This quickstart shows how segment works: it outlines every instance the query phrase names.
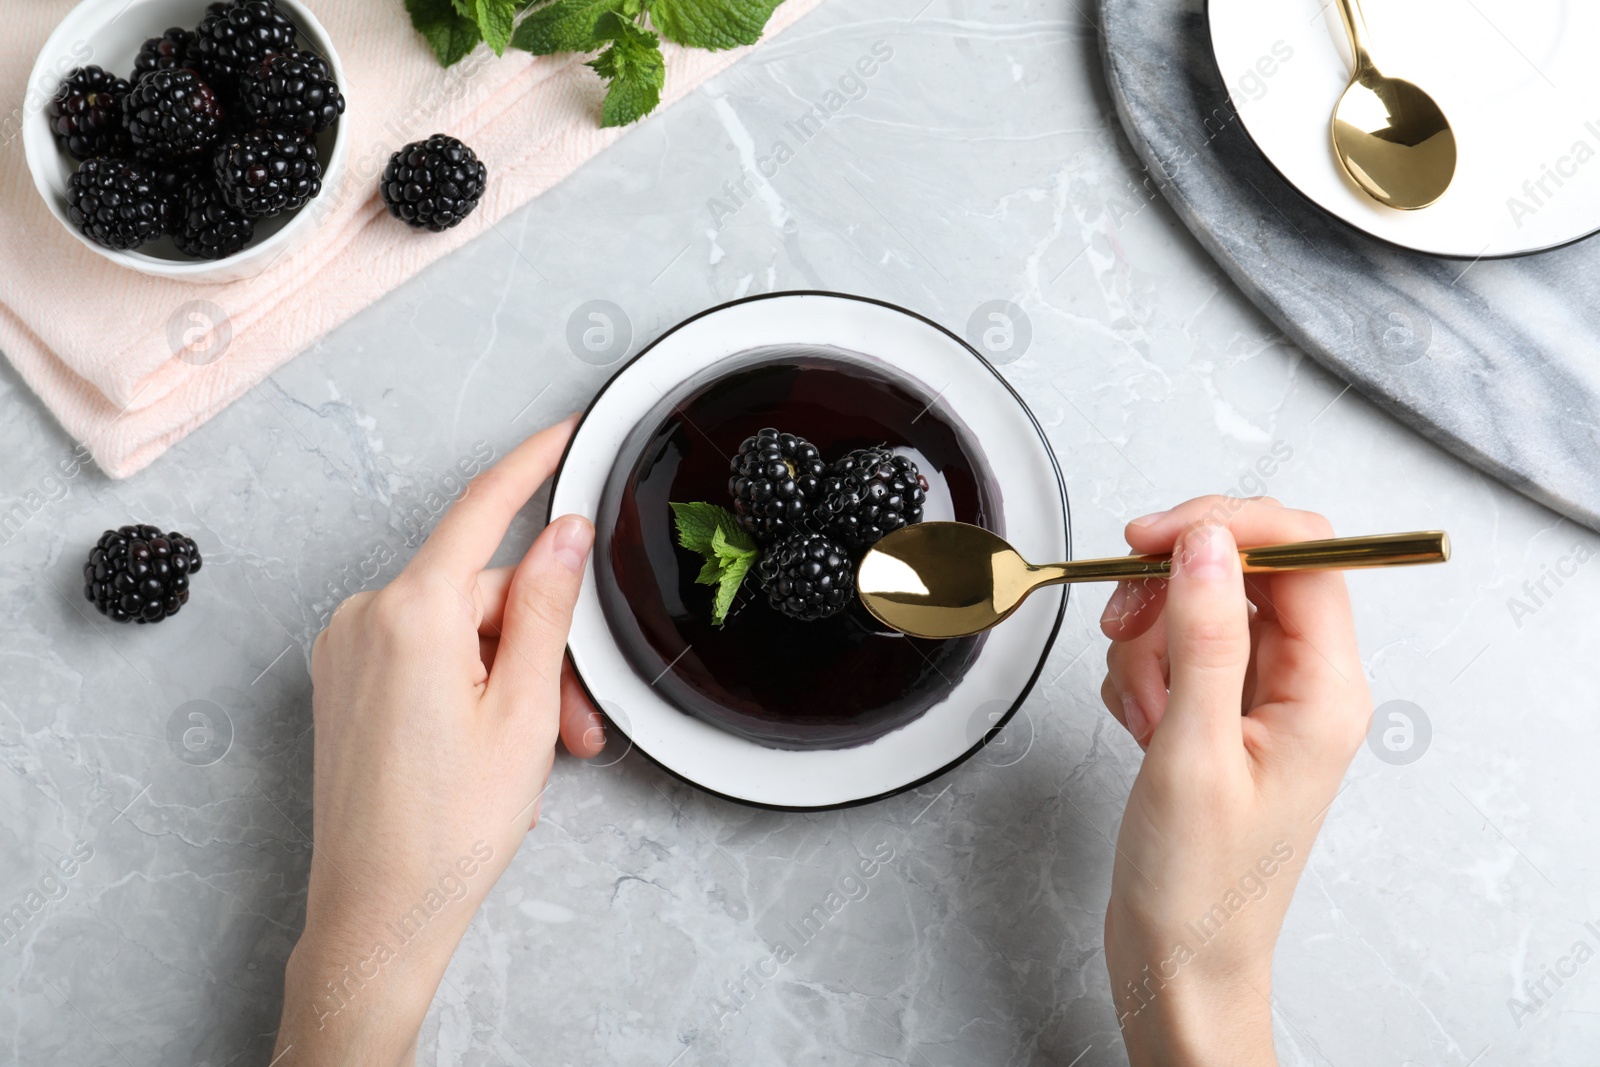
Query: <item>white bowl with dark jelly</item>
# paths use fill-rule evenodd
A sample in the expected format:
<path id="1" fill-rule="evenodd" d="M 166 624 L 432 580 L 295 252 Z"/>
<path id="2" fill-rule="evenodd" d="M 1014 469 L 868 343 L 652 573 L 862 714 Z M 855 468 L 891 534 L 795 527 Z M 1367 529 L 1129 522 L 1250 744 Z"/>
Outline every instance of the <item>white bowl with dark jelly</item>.
<path id="1" fill-rule="evenodd" d="M 812 623 L 781 619 L 750 581 L 721 629 L 707 615 L 708 590 L 694 582 L 696 561 L 673 541 L 670 504 L 727 495 L 728 459 L 744 437 L 767 425 L 811 439 L 829 462 L 850 449 L 885 445 L 915 462 L 928 484 L 923 518 L 974 521 L 1006 537 L 1031 559 L 1067 559 L 1070 539 L 1065 490 L 1052 450 L 1022 401 L 972 347 L 931 321 L 881 302 L 829 293 L 782 293 L 736 301 L 698 315 L 664 334 L 611 379 L 584 415 L 555 480 L 550 514 L 578 513 L 596 518 L 598 542 L 575 614 L 568 648 L 579 680 L 614 727 L 603 764 L 635 749 L 685 781 L 732 800 L 778 809 L 813 810 L 858 804 L 904 791 L 948 771 L 1008 733 L 1007 760 L 1024 748 L 1013 718 L 1037 679 L 1061 622 L 1068 587 L 1040 590 L 1007 622 L 976 638 L 929 643 L 887 631 L 853 610 Z"/>
<path id="2" fill-rule="evenodd" d="M 254 240 L 241 251 L 222 260 L 195 259 L 181 253 L 167 236 L 126 252 L 104 247 L 84 236 L 69 218 L 66 198 L 67 182 L 80 164 L 59 146 L 52 131 L 48 105 L 64 77 L 76 67 L 96 65 L 127 79 L 142 43 L 172 27 L 194 28 L 203 20 L 209 0 L 85 0 L 66 15 L 42 48 L 30 76 L 23 129 L 24 150 L 30 173 L 44 203 L 71 237 L 107 260 L 151 276 L 201 283 L 227 282 L 255 276 L 310 238 L 335 205 L 347 169 L 349 142 L 343 119 L 315 137 L 322 174 L 322 193 L 295 212 L 256 220 Z M 348 96 L 347 80 L 337 52 L 325 28 L 300 0 L 276 0 L 277 7 L 298 26 L 301 48 L 321 55 Z"/>

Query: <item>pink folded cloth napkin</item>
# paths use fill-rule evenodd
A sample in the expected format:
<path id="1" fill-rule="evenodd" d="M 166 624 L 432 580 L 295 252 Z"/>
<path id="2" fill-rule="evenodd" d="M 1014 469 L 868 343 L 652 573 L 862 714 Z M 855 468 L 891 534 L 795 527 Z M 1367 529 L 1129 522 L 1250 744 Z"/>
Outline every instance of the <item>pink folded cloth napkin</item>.
<path id="1" fill-rule="evenodd" d="M 130 476 L 329 331 L 448 252 L 477 237 L 522 204 L 557 183 L 624 132 L 597 126 L 603 83 L 575 56 L 537 58 L 513 50 L 498 59 L 483 48 L 450 70 L 441 68 L 423 38 L 412 30 L 403 0 L 312 0 L 311 7 L 334 41 L 345 68 L 350 163 L 331 210 L 314 235 L 255 278 L 226 284 L 199 284 L 151 278 L 108 261 L 78 243 L 47 210 L 30 178 L 18 129 L 34 60 L 69 3 L 29 0 L 7 4 L 7 35 L 0 57 L 0 206 L 6 229 L 0 244 L 0 348 L 66 428 L 113 478 Z M 455 229 L 438 235 L 414 232 L 389 216 L 377 193 L 377 179 L 389 155 L 402 144 L 443 130 L 471 144 L 490 169 L 488 192 L 476 212 Z M 668 46 L 664 108 L 737 60 L 745 50 L 715 53 Z M 214 362 L 176 357 L 172 336 L 180 338 L 215 312 L 193 313 L 196 306 L 220 309 L 232 334 L 225 352 Z M 766 29 L 769 39 L 818 5 L 820 0 L 784 0 Z"/>

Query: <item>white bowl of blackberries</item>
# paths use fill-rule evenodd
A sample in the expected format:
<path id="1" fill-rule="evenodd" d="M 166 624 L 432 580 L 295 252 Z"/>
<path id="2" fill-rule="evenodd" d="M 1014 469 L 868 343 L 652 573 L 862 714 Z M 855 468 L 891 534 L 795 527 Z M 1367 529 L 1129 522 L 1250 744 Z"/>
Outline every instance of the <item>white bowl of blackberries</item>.
<path id="1" fill-rule="evenodd" d="M 33 70 L 24 140 L 30 171 L 47 205 L 72 235 L 101 255 L 147 274 L 201 281 L 229 280 L 258 272 L 314 229 L 342 176 L 349 149 L 340 128 L 346 108 L 341 63 L 324 28 L 298 0 L 86 0 L 65 17 L 45 46 Z"/>

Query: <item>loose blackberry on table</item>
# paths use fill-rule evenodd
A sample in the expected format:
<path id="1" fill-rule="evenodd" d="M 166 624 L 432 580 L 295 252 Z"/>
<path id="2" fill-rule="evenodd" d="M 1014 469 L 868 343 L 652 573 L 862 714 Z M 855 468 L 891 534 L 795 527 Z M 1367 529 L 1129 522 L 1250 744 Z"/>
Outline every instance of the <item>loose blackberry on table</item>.
<path id="1" fill-rule="evenodd" d="M 437 133 L 426 140 L 406 145 L 390 158 L 382 178 L 380 192 L 392 215 L 415 228 L 441 232 L 457 225 L 476 209 L 486 189 L 487 169 L 471 148 L 455 138 Z"/>
<path id="2" fill-rule="evenodd" d="M 227 138 L 217 151 L 214 162 L 216 179 L 227 204 L 251 218 L 269 217 L 298 209 L 321 192 L 321 170 L 315 143 L 298 133 L 280 130 L 255 130 Z"/>
<path id="3" fill-rule="evenodd" d="M 855 560 L 845 549 L 821 534 L 801 532 L 791 534 L 767 549 L 757 565 L 759 580 L 772 608 L 800 621 L 814 621 L 837 615 L 851 603 L 855 592 Z"/>
<path id="4" fill-rule="evenodd" d="M 90 552 L 83 569 L 85 597 L 103 614 L 117 622 L 155 623 L 177 613 L 189 599 L 190 576 L 202 569 L 201 555 L 193 539 L 175 531 L 164 534 L 156 526 L 128 525 L 105 532 Z"/>
<path id="5" fill-rule="evenodd" d="M 194 67 L 195 63 L 191 53 L 195 38 L 193 33 L 181 27 L 171 27 L 160 37 L 148 39 L 140 49 L 134 64 L 134 80 L 150 72 Z"/>
<path id="6" fill-rule="evenodd" d="M 768 427 L 745 439 L 730 463 L 732 473 L 727 489 L 733 500 L 733 512 L 742 526 L 761 543 L 771 542 L 800 529 L 819 493 L 825 466 L 815 445 L 803 438 Z"/>
<path id="7" fill-rule="evenodd" d="M 175 69 L 148 73 L 140 78 L 123 98 L 126 129 L 137 155 L 157 159 L 199 155 L 212 148 L 224 131 L 224 110 L 214 91 L 191 69 Z"/>
<path id="8" fill-rule="evenodd" d="M 124 160 L 96 158 L 85 161 L 68 181 L 66 200 L 70 220 L 86 237 L 102 246 L 123 251 L 131 250 L 162 236 L 170 216 L 167 197 L 158 189 L 153 170 L 140 163 Z"/>
<path id="9" fill-rule="evenodd" d="M 52 130 L 60 146 L 76 160 L 123 154 L 129 146 L 123 111 L 123 99 L 130 90 L 129 83 L 97 66 L 87 66 L 72 70 L 63 81 L 48 106 Z"/>
<path id="10" fill-rule="evenodd" d="M 865 549 L 895 530 L 922 521 L 927 483 L 913 461 L 885 447 L 856 449 L 834 463 L 828 470 L 813 516 L 814 526 L 853 550 Z"/>
<path id="11" fill-rule="evenodd" d="M 345 99 L 325 59 L 313 52 L 295 50 L 267 56 L 246 70 L 239 82 L 238 98 L 243 112 L 251 125 L 309 133 L 321 132 L 334 124 L 346 109 Z"/>

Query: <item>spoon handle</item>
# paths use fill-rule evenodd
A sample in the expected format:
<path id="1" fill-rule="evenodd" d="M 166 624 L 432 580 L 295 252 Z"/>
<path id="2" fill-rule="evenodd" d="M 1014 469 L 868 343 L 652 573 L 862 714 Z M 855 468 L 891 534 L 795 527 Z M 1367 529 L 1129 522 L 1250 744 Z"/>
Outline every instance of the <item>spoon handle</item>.
<path id="1" fill-rule="evenodd" d="M 1336 0 L 1351 48 L 1354 62 L 1351 74 L 1352 79 L 1373 66 L 1367 43 L 1367 29 L 1359 0 Z"/>
<path id="2" fill-rule="evenodd" d="M 1450 558 L 1450 541 L 1444 530 L 1341 538 L 1245 548 L 1239 552 L 1243 570 L 1246 574 L 1329 569 L 1356 569 L 1445 562 Z M 1034 568 L 1036 586 L 1088 582 L 1165 578 L 1171 575 L 1171 556 L 1151 555 L 1084 560 Z"/>

